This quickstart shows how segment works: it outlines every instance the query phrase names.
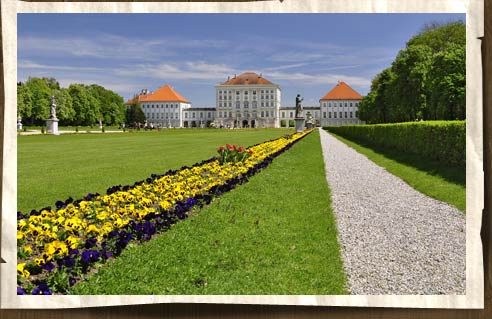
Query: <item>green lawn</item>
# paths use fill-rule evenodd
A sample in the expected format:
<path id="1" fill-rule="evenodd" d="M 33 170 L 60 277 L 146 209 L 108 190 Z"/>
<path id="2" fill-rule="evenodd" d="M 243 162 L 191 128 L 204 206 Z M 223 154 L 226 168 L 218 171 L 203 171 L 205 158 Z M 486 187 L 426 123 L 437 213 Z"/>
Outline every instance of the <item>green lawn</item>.
<path id="1" fill-rule="evenodd" d="M 170 230 L 140 245 L 132 245 L 125 250 L 122 255 L 100 268 L 98 272 L 87 280 L 74 286 L 73 294 L 267 294 L 316 295 L 346 294 L 345 284 L 346 280 L 341 261 L 329 191 L 326 181 L 319 137 L 319 133 L 315 131 L 279 157 L 267 168 L 251 178 L 249 182 L 218 198 L 194 216 L 177 224 Z"/>
<path id="2" fill-rule="evenodd" d="M 425 159 L 419 156 L 386 149 L 365 146 L 346 139 L 333 133 L 329 133 L 344 143 L 353 148 L 358 152 L 364 155 L 377 164 L 402 179 L 415 189 L 429 196 L 452 205 L 464 212 L 466 207 L 466 168 L 448 165 L 444 165 L 438 162 Z"/>
<path id="3" fill-rule="evenodd" d="M 148 177 L 154 173 L 163 173 L 169 169 L 177 169 L 184 165 L 190 165 L 216 155 L 218 146 L 228 143 L 247 146 L 278 137 L 287 133 L 292 133 L 294 129 L 221 130 L 207 129 L 171 129 L 162 131 L 104 134 L 72 134 L 55 136 L 49 135 L 17 136 L 18 160 L 18 210 L 25 212 L 54 204 L 58 200 L 64 200 L 71 196 L 75 199 L 81 198 L 90 192 L 104 193 L 109 186 L 130 184 Z"/>

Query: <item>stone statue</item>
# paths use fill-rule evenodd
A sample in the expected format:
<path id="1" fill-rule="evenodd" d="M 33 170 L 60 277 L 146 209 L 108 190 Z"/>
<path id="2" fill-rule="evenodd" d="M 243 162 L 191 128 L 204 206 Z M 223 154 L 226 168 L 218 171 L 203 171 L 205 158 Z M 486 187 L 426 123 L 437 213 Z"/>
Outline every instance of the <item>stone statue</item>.
<path id="1" fill-rule="evenodd" d="M 51 96 L 51 100 L 50 113 L 50 118 L 52 119 L 56 119 L 56 108 L 55 97 L 53 96 Z"/>
<path id="2" fill-rule="evenodd" d="M 302 115 L 302 111 L 303 111 L 301 103 L 303 101 L 303 97 L 302 99 L 299 93 L 296 98 L 296 111 L 295 116 L 296 118 L 300 118 Z"/>
<path id="3" fill-rule="evenodd" d="M 23 125 L 21 121 L 22 121 L 22 119 L 20 115 L 19 115 L 17 119 L 17 129 L 20 129 L 18 130 L 22 129 L 22 125 Z"/>

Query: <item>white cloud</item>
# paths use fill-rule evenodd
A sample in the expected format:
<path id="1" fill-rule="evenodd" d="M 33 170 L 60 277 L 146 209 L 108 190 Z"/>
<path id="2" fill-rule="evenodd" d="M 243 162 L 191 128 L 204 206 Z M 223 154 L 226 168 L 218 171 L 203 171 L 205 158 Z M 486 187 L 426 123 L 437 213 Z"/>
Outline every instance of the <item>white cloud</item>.
<path id="1" fill-rule="evenodd" d="M 289 82 L 297 82 L 302 83 L 303 86 L 310 85 L 334 85 L 340 81 L 344 81 L 348 83 L 352 86 L 363 86 L 361 87 L 369 86 L 372 80 L 367 78 L 356 76 L 351 76 L 340 74 L 308 74 L 299 72 L 295 73 L 274 72 L 269 74 L 269 77 L 278 81 Z"/>
<path id="2" fill-rule="evenodd" d="M 294 64 L 281 65 L 279 66 L 269 67 L 265 68 L 265 72 L 271 72 L 275 71 L 284 70 L 288 69 L 297 68 L 309 65 L 309 63 L 296 63 Z"/>
<path id="3" fill-rule="evenodd" d="M 234 69 L 223 64 L 212 64 L 204 62 L 181 62 L 183 63 L 167 64 L 140 64 L 115 70 L 115 75 L 126 76 L 134 76 L 168 80 L 205 80 L 210 81 L 223 80 L 236 71 Z"/>
<path id="4" fill-rule="evenodd" d="M 273 55 L 268 58 L 268 60 L 278 62 L 296 62 L 309 61 L 318 60 L 325 57 L 325 55 L 323 54 L 318 53 L 296 52 L 281 52 L 283 53 L 278 53 Z"/>
<path id="5" fill-rule="evenodd" d="M 80 72 L 83 71 L 95 71 L 97 72 L 101 70 L 101 68 L 91 67 L 68 66 L 58 65 L 50 65 L 37 63 L 29 60 L 20 60 L 18 63 L 18 69 L 28 69 L 32 70 L 33 69 L 54 70 L 78 71 Z"/>
<path id="6" fill-rule="evenodd" d="M 99 34 L 89 37 L 80 36 L 78 37 L 43 37 L 23 36 L 18 38 L 18 48 L 19 56 L 31 55 L 33 54 L 54 57 L 84 57 L 104 59 L 124 59 L 147 60 L 155 60 L 160 57 L 176 55 L 179 49 L 221 48 L 228 45 L 226 41 L 218 40 L 186 39 L 175 39 L 171 37 L 154 39 L 146 39 L 130 38 L 109 34 Z"/>

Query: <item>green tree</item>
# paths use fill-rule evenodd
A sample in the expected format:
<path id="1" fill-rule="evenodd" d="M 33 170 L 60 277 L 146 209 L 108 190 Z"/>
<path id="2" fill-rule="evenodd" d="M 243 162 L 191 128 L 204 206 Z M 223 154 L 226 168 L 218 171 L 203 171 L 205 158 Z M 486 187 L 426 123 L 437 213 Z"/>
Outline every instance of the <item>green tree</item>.
<path id="1" fill-rule="evenodd" d="M 461 21 L 444 24 L 433 23 L 425 26 L 421 32 L 410 39 L 407 43 L 406 48 L 401 50 L 389 69 L 384 70 L 373 79 L 370 92 L 362 101 L 359 110 L 360 118 L 369 123 L 376 123 L 410 121 L 417 119 L 465 119 L 465 51 L 466 39 L 465 24 Z"/>
<path id="2" fill-rule="evenodd" d="M 461 120 L 466 118 L 466 51 L 465 46 L 459 45 L 455 45 L 450 47 L 445 51 L 438 52 L 433 58 L 430 75 L 427 80 L 430 93 L 430 103 L 432 106 L 431 113 L 431 119 Z"/>
<path id="3" fill-rule="evenodd" d="M 397 109 L 396 116 L 392 121 L 411 121 L 417 119 L 425 119 L 427 114 L 427 100 L 425 84 L 426 78 L 429 71 L 432 58 L 432 49 L 424 45 L 413 45 L 404 50 L 400 51 L 396 59 L 393 63 L 392 68 L 395 75 L 394 85 L 399 94 L 398 99 L 393 101 Z"/>
<path id="4" fill-rule="evenodd" d="M 29 77 L 25 84 L 29 90 L 32 94 L 32 111 L 30 119 L 31 125 L 35 124 L 42 124 L 43 122 L 49 115 L 50 106 L 51 102 L 50 100 L 52 92 L 46 82 L 42 78 Z"/>
<path id="5" fill-rule="evenodd" d="M 58 81 L 54 78 L 50 77 L 43 77 L 42 80 L 46 82 L 47 86 L 52 90 L 60 90 L 60 85 Z"/>
<path id="6" fill-rule="evenodd" d="M 132 126 L 137 123 L 141 123 L 139 124 L 145 123 L 146 119 L 146 118 L 141 106 L 141 103 L 137 102 L 134 104 L 132 104 L 127 107 L 126 114 L 126 121 L 128 125 Z M 133 101 L 137 101 L 138 97 L 136 95 L 133 100 Z"/>
<path id="7" fill-rule="evenodd" d="M 27 86 L 21 82 L 20 81 L 17 85 L 17 114 L 24 120 L 30 118 L 32 114 L 32 94 Z"/>
<path id="8" fill-rule="evenodd" d="M 424 25 L 420 33 L 411 38 L 407 43 L 407 47 L 418 45 L 425 45 L 431 48 L 433 52 L 437 53 L 438 52 L 447 50 L 451 46 L 457 45 L 462 46 L 466 46 L 466 27 L 464 21 L 454 21 L 456 22 L 442 23 L 434 22 Z"/>
<path id="9" fill-rule="evenodd" d="M 72 103 L 72 99 L 67 89 L 62 89 L 54 91 L 54 95 L 56 104 L 56 114 L 60 121 L 60 125 L 68 125 L 73 123 L 76 114 L 73 108 Z"/>
<path id="10" fill-rule="evenodd" d="M 90 93 L 86 86 L 82 84 L 71 84 L 68 89 L 70 95 L 72 100 L 73 109 L 75 112 L 75 117 L 73 123 L 76 125 L 88 125 L 92 126 L 99 121 L 100 117 L 99 106 L 99 101 L 93 96 Z"/>
<path id="11" fill-rule="evenodd" d="M 108 90 L 101 86 L 94 84 L 89 87 L 89 91 L 94 98 L 97 99 L 99 107 L 100 115 L 100 119 L 107 125 L 111 125 L 120 124 L 124 122 L 125 118 L 125 108 L 123 98 L 117 94 L 110 90 Z"/>

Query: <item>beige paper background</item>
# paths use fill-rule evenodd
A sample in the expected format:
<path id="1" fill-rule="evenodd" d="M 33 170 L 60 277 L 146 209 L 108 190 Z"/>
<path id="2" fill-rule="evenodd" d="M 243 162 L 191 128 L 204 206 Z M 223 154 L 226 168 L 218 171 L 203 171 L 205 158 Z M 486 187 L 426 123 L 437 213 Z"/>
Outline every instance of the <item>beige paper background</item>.
<path id="1" fill-rule="evenodd" d="M 225 2 L 217 3 L 73 3 L 34 3 L 2 0 L 2 19 L 5 93 L 4 154 L 2 208 L 2 258 L 7 262 L 0 265 L 0 307 L 5 308 L 68 308 L 157 303 L 216 303 L 302 305 L 436 308 L 483 308 L 484 290 L 482 247 L 480 237 L 480 232 L 483 203 L 483 189 L 482 92 L 482 72 L 479 37 L 483 36 L 483 0 L 415 0 L 411 1 L 397 0 L 294 0 L 230 3 Z M 251 296 L 77 296 L 16 296 L 16 210 L 17 173 L 16 115 L 17 51 L 17 13 L 48 13 L 56 13 L 216 13 L 364 13 L 466 13 L 467 37 L 466 79 L 467 95 L 467 137 L 466 141 L 467 165 L 466 252 L 466 295 L 446 296 L 424 296 L 420 295 L 402 296 L 287 296 L 283 295 Z"/>

